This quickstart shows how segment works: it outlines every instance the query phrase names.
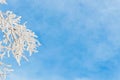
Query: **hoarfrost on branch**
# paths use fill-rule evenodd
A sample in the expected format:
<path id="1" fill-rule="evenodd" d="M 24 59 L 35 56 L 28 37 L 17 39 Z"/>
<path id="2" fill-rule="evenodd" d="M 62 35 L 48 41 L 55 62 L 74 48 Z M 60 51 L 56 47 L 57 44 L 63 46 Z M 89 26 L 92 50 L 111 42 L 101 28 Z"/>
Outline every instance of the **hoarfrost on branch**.
<path id="1" fill-rule="evenodd" d="M 27 29 L 25 23 L 24 24 L 20 24 L 20 22 L 21 16 L 19 16 L 15 15 L 12 11 L 8 11 L 4 12 L 0 11 L 0 30 L 3 34 L 3 35 L 0 39 L 1 39 L 0 42 L 0 59 L 1 57 L 0 66 L 0 76 L 2 80 L 5 80 L 6 78 L 7 73 L 11 72 L 9 71 L 14 71 L 11 68 L 11 66 L 6 64 L 2 62 L 2 58 L 3 60 L 4 56 L 11 57 L 9 56 L 13 55 L 19 65 L 20 65 L 21 59 L 24 58 L 27 62 L 28 60 L 26 56 L 25 56 L 24 52 L 28 51 L 30 54 L 31 55 L 33 54 L 31 53 L 37 52 L 36 48 L 41 45 L 40 44 L 39 41 L 36 39 L 37 37 L 34 32 L 33 32 L 29 29 Z M 0 4 L 6 4 L 6 0 L 0 0 Z"/>

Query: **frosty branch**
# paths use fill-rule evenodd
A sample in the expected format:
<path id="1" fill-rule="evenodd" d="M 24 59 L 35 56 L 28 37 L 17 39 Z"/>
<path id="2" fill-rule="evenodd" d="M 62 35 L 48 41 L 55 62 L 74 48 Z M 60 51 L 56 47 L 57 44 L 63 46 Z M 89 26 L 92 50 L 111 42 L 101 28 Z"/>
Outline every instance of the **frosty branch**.
<path id="1" fill-rule="evenodd" d="M 20 20 L 21 18 L 20 16 L 16 16 L 12 11 L 8 11 L 4 12 L 0 11 L 0 30 L 3 34 L 2 38 L 1 36 L 0 45 L 0 58 L 2 59 L 5 57 L 3 56 L 11 57 L 9 56 L 13 55 L 19 65 L 20 65 L 21 59 L 23 58 L 28 61 L 27 57 L 25 56 L 24 52 L 27 51 L 31 54 L 30 55 L 32 55 L 32 53 L 37 52 L 36 48 L 39 46 L 40 46 L 40 44 L 38 40 L 36 39 L 37 37 L 34 32 L 30 31 L 32 30 L 27 29 L 25 23 L 24 24 L 20 24 Z M 0 66 L 0 76 L 2 76 L 4 80 L 6 77 L 7 72 L 11 71 L 13 70 L 8 67 L 11 67 L 2 62 L 2 61 L 1 59 Z M 1 5 L 2 4 L 6 4 L 6 1 L 4 0 L 0 0 Z"/>

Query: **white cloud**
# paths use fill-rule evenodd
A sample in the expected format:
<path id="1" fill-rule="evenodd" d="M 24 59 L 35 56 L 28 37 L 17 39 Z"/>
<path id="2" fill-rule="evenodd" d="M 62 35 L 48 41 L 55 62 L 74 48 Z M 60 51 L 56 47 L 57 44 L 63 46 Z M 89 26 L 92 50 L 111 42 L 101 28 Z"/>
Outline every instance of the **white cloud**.
<path id="1" fill-rule="evenodd" d="M 55 75 L 50 75 L 52 74 L 41 76 L 41 75 L 37 77 L 33 77 L 28 75 L 29 76 L 25 76 L 21 74 L 17 75 L 18 74 L 11 74 L 8 79 L 9 80 L 68 80 L 63 77 L 59 75 L 53 74 Z M 29 74 L 29 73 L 28 72 L 28 74 Z"/>
<path id="2" fill-rule="evenodd" d="M 77 78 L 74 80 L 92 80 L 89 78 L 83 77 L 81 78 Z"/>

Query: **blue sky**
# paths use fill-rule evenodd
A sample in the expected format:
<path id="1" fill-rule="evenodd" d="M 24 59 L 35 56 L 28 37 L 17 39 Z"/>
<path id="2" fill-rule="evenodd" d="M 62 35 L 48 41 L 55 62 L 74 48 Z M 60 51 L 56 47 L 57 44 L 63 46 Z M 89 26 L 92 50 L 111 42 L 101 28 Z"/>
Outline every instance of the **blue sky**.
<path id="1" fill-rule="evenodd" d="M 28 62 L 24 61 L 24 60 L 21 62 L 22 66 L 18 66 L 14 59 L 10 61 L 13 65 L 13 67 L 15 71 L 11 74 L 9 75 L 7 80 L 120 80 L 120 61 L 120 25 L 120 4 L 120 0 L 7 0 L 8 4 L 0 6 L 0 7 L 3 11 L 10 10 L 22 17 L 21 23 L 27 21 L 27 28 L 31 29 L 32 30 L 39 36 L 38 40 L 42 43 L 42 46 L 38 48 L 39 52 L 30 57 L 28 57 L 30 61 Z"/>

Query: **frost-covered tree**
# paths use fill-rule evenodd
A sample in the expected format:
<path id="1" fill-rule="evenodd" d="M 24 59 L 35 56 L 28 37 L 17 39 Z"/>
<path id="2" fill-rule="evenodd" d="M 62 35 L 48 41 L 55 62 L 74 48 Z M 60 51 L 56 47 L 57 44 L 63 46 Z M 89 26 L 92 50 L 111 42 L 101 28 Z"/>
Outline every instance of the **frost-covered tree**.
<path id="1" fill-rule="evenodd" d="M 31 55 L 33 54 L 31 53 L 37 52 L 36 48 L 41 45 L 40 44 L 39 41 L 36 39 L 37 37 L 34 32 L 30 31 L 32 30 L 27 29 L 25 24 L 26 23 L 22 24 L 20 22 L 21 17 L 16 15 L 11 11 L 8 11 L 4 12 L 0 11 L 0 31 L 2 32 L 3 36 L 0 36 L 0 59 L 1 57 L 0 64 L 0 76 L 1 80 L 5 80 L 8 73 L 14 70 L 12 68 L 11 70 L 11 65 L 8 65 L 3 62 L 4 60 L 4 56 L 11 57 L 9 56 L 13 56 L 19 65 L 20 65 L 21 60 L 22 58 L 26 60 L 27 61 L 28 61 L 27 57 L 26 57 L 24 52 L 28 51 L 30 54 Z M 0 0 L 0 4 L 6 4 L 6 0 Z"/>

